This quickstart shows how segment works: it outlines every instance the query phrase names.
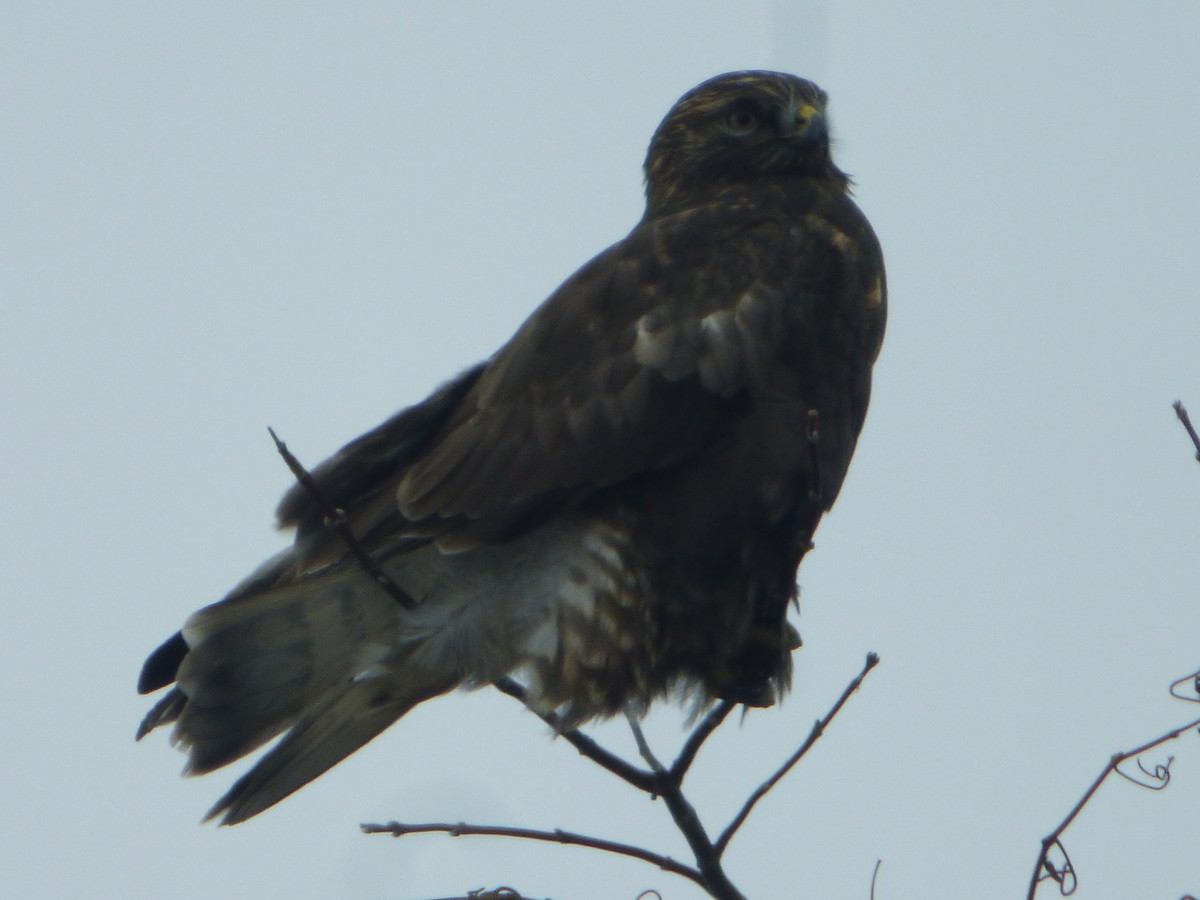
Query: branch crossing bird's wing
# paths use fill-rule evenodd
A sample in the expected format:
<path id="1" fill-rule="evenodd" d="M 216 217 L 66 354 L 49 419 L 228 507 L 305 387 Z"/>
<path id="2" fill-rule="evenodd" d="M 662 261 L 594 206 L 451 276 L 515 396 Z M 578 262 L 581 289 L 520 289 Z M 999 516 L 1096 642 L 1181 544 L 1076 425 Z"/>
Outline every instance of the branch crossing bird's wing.
<path id="1" fill-rule="evenodd" d="M 189 772 L 210 772 L 283 735 L 211 810 L 228 824 L 254 816 L 324 772 L 427 698 L 519 674 L 527 679 L 529 702 L 571 725 L 676 695 L 768 705 L 788 683 L 795 634 L 785 621 L 799 563 L 821 516 L 837 496 L 866 412 L 872 368 L 883 334 L 886 294 L 880 246 L 829 155 L 823 92 L 810 82 L 780 73 L 748 72 L 713 78 L 682 97 L 655 132 L 647 159 L 647 212 L 630 234 L 569 277 L 496 354 L 350 444 L 311 472 L 324 501 L 332 504 L 371 565 L 363 565 L 325 518 L 323 505 L 302 485 L 293 486 L 278 507 L 278 524 L 297 531 L 292 546 L 268 560 L 220 601 L 198 611 L 146 660 L 137 687 L 144 693 L 169 688 L 142 721 L 137 737 L 173 723 L 172 740 L 189 752 Z M 379 571 L 401 590 L 403 605 L 376 582 Z"/>

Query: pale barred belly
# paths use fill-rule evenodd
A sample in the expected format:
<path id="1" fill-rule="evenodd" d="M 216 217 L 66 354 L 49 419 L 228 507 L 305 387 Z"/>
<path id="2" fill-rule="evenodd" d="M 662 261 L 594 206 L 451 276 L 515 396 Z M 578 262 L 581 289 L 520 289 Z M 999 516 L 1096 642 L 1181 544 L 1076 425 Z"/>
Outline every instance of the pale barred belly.
<path id="1" fill-rule="evenodd" d="M 559 710 L 569 723 L 620 711 L 629 701 L 646 701 L 663 686 L 653 683 L 655 628 L 648 588 L 639 575 L 627 531 L 614 525 L 582 520 L 560 521 L 505 544 L 485 546 L 458 553 L 443 553 L 431 544 L 386 566 L 391 576 L 420 603 L 416 610 L 399 610 L 398 643 L 408 660 L 437 672 L 452 664 L 468 684 L 488 683 L 513 672 L 523 675 L 530 684 L 530 704 L 541 710 Z"/>

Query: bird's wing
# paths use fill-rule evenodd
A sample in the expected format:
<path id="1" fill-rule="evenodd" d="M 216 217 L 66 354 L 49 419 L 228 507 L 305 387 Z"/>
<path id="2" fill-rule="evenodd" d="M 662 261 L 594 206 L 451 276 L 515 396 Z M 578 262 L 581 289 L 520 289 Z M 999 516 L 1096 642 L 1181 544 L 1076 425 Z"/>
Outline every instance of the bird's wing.
<path id="1" fill-rule="evenodd" d="M 640 227 L 570 278 L 493 358 L 424 451 L 413 460 L 395 487 L 400 513 L 410 521 L 470 521 L 472 534 L 520 522 L 524 515 L 583 497 L 634 476 L 675 466 L 716 439 L 747 407 L 746 387 L 771 380 L 788 326 L 787 297 L 799 292 L 796 226 L 742 207 L 727 205 L 692 209 Z"/>
<path id="2" fill-rule="evenodd" d="M 637 475 L 675 466 L 718 438 L 748 407 L 747 387 L 772 390 L 783 373 L 789 341 L 830 277 L 827 255 L 814 252 L 813 237 L 801 222 L 757 211 L 752 204 L 731 202 L 687 210 L 643 225 L 583 267 L 553 294 L 491 359 L 432 396 L 349 445 L 315 473 L 332 500 L 347 511 L 351 528 L 372 547 L 422 534 L 453 542 L 447 535 L 496 536 L 523 526 L 531 516 L 547 513 Z M 316 529 L 320 514 L 298 485 L 280 506 L 280 523 Z M 334 540 L 324 542 L 336 554 Z"/>
<path id="3" fill-rule="evenodd" d="M 403 471 L 422 451 L 476 382 L 487 365 L 483 362 L 467 370 L 440 388 L 422 402 L 401 411 L 383 423 L 345 446 L 311 472 L 325 500 L 353 517 L 356 534 L 363 537 L 383 520 L 395 517 L 395 475 Z M 277 523 L 281 529 L 296 527 L 296 544 L 306 548 L 305 555 L 310 566 L 331 561 L 343 547 L 338 539 L 332 539 L 325 525 L 322 506 L 304 485 L 296 483 L 286 492 L 276 511 Z"/>

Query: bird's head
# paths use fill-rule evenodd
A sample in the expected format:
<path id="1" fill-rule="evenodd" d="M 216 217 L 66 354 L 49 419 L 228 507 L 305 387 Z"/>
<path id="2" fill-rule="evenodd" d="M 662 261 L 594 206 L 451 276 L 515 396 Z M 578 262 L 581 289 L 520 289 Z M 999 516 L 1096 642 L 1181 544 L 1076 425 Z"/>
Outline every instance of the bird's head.
<path id="1" fill-rule="evenodd" d="M 844 187 L 849 180 L 831 161 L 829 134 L 825 118 L 826 94 L 814 83 L 788 74 L 765 71 L 749 71 L 719 75 L 690 90 L 674 105 L 652 137 L 645 165 L 648 211 L 670 209 L 711 192 L 711 188 L 768 177 L 800 175 L 829 179 Z"/>

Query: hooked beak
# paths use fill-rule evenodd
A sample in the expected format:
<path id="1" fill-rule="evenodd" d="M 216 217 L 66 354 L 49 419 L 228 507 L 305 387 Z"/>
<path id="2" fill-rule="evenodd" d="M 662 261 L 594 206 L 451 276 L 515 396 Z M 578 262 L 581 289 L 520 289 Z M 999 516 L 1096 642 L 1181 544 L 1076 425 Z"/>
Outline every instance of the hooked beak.
<path id="1" fill-rule="evenodd" d="M 824 113 L 818 108 L 810 104 L 804 103 L 792 103 L 780 115 L 778 125 L 782 134 L 799 138 L 820 141 L 827 140 L 828 134 Z"/>

